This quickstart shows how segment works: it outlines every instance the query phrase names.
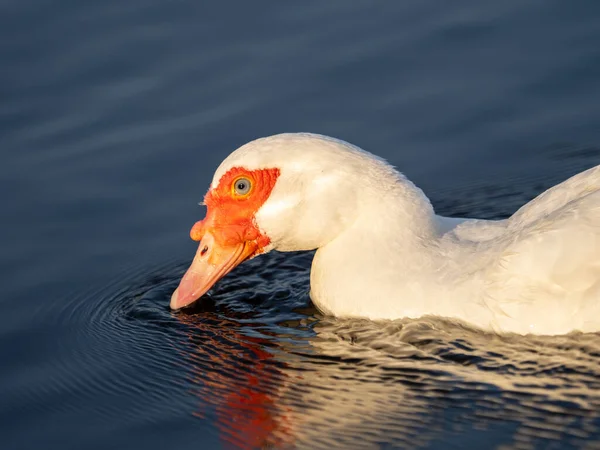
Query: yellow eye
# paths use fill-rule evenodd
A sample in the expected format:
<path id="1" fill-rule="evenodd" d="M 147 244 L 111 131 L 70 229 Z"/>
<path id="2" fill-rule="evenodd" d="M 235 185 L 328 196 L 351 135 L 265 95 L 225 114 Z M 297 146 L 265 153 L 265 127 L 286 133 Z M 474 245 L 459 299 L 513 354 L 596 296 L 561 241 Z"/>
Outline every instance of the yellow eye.
<path id="1" fill-rule="evenodd" d="M 240 177 L 235 180 L 232 187 L 235 195 L 243 197 L 249 194 L 252 188 L 252 184 L 250 180 L 245 177 Z"/>

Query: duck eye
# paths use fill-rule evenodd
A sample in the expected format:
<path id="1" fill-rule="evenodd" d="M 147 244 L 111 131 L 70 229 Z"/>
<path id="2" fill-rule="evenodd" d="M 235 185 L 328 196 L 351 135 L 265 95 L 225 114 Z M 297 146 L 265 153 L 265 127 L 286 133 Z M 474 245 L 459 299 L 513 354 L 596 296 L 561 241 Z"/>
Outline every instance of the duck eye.
<path id="1" fill-rule="evenodd" d="M 245 178 L 238 178 L 234 183 L 234 190 L 235 194 L 242 196 L 248 194 L 251 188 L 251 183 L 249 179 Z"/>

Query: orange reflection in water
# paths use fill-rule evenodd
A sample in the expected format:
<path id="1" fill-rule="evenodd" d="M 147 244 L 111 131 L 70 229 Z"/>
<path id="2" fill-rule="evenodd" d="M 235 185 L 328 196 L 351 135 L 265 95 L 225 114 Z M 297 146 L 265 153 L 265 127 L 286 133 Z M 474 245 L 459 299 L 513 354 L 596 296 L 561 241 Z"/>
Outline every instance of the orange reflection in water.
<path id="1" fill-rule="evenodd" d="M 178 314 L 178 320 L 185 324 L 190 345 L 184 355 L 188 363 L 186 367 L 191 368 L 191 380 L 196 387 L 192 392 L 199 397 L 199 409 L 193 415 L 205 419 L 212 405 L 216 418 L 216 425 L 222 442 L 228 447 L 247 449 L 271 447 L 282 448 L 290 446 L 293 442 L 293 431 L 291 419 L 291 411 L 278 403 L 286 376 L 278 367 L 273 355 L 265 349 L 270 342 L 265 339 L 243 335 L 239 330 L 240 324 L 225 320 L 215 320 L 202 315 L 187 316 Z"/>

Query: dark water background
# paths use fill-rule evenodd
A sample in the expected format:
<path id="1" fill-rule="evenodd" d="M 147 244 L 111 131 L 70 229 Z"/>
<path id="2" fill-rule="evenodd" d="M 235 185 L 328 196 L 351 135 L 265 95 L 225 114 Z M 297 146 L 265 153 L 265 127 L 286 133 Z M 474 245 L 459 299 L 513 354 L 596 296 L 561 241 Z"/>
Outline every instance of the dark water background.
<path id="1" fill-rule="evenodd" d="M 373 2 L 369 1 L 237 2 L 82 0 L 1 0 L 0 7 L 0 188 L 2 193 L 0 231 L 0 447 L 4 449 L 262 448 L 600 448 L 600 335 L 594 334 L 550 338 L 491 335 L 443 321 L 401 321 L 385 324 L 323 318 L 311 307 L 307 293 L 311 254 L 267 255 L 242 266 L 218 285 L 202 309 L 190 314 L 171 314 L 168 299 L 195 250 L 187 231 L 204 213 L 196 204 L 202 197 L 219 162 L 234 148 L 256 137 L 287 131 L 312 131 L 341 138 L 387 158 L 427 192 L 440 214 L 502 218 L 544 189 L 585 168 L 600 164 L 600 1 L 570 2 L 555 0 Z"/>

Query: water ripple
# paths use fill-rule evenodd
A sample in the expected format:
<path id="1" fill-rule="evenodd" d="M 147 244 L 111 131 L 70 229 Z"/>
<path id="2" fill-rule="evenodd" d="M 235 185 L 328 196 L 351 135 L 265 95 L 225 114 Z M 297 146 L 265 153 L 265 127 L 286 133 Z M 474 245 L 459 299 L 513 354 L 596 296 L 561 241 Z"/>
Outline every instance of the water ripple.
<path id="1" fill-rule="evenodd" d="M 452 445 L 484 445 L 486 433 L 493 433 L 495 441 L 512 449 L 554 444 L 573 448 L 600 443 L 600 335 L 575 333 L 557 337 L 502 335 L 482 332 L 461 323 L 433 317 L 393 321 L 343 320 L 320 316 L 308 299 L 308 280 L 311 254 L 285 255 L 275 253 L 246 263 L 216 286 L 195 309 L 174 313 L 168 309 L 169 298 L 187 264 L 174 262 L 152 269 L 134 267 L 113 283 L 66 299 L 55 322 L 65 327 L 55 357 L 47 363 L 44 380 L 15 387 L 22 405 L 48 404 L 56 418 L 79 410 L 83 403 L 94 404 L 95 423 L 113 426 L 116 414 L 122 427 L 148 426 L 155 421 L 207 420 L 215 424 L 220 441 L 228 448 L 354 448 L 409 447 L 446 448 Z"/>

